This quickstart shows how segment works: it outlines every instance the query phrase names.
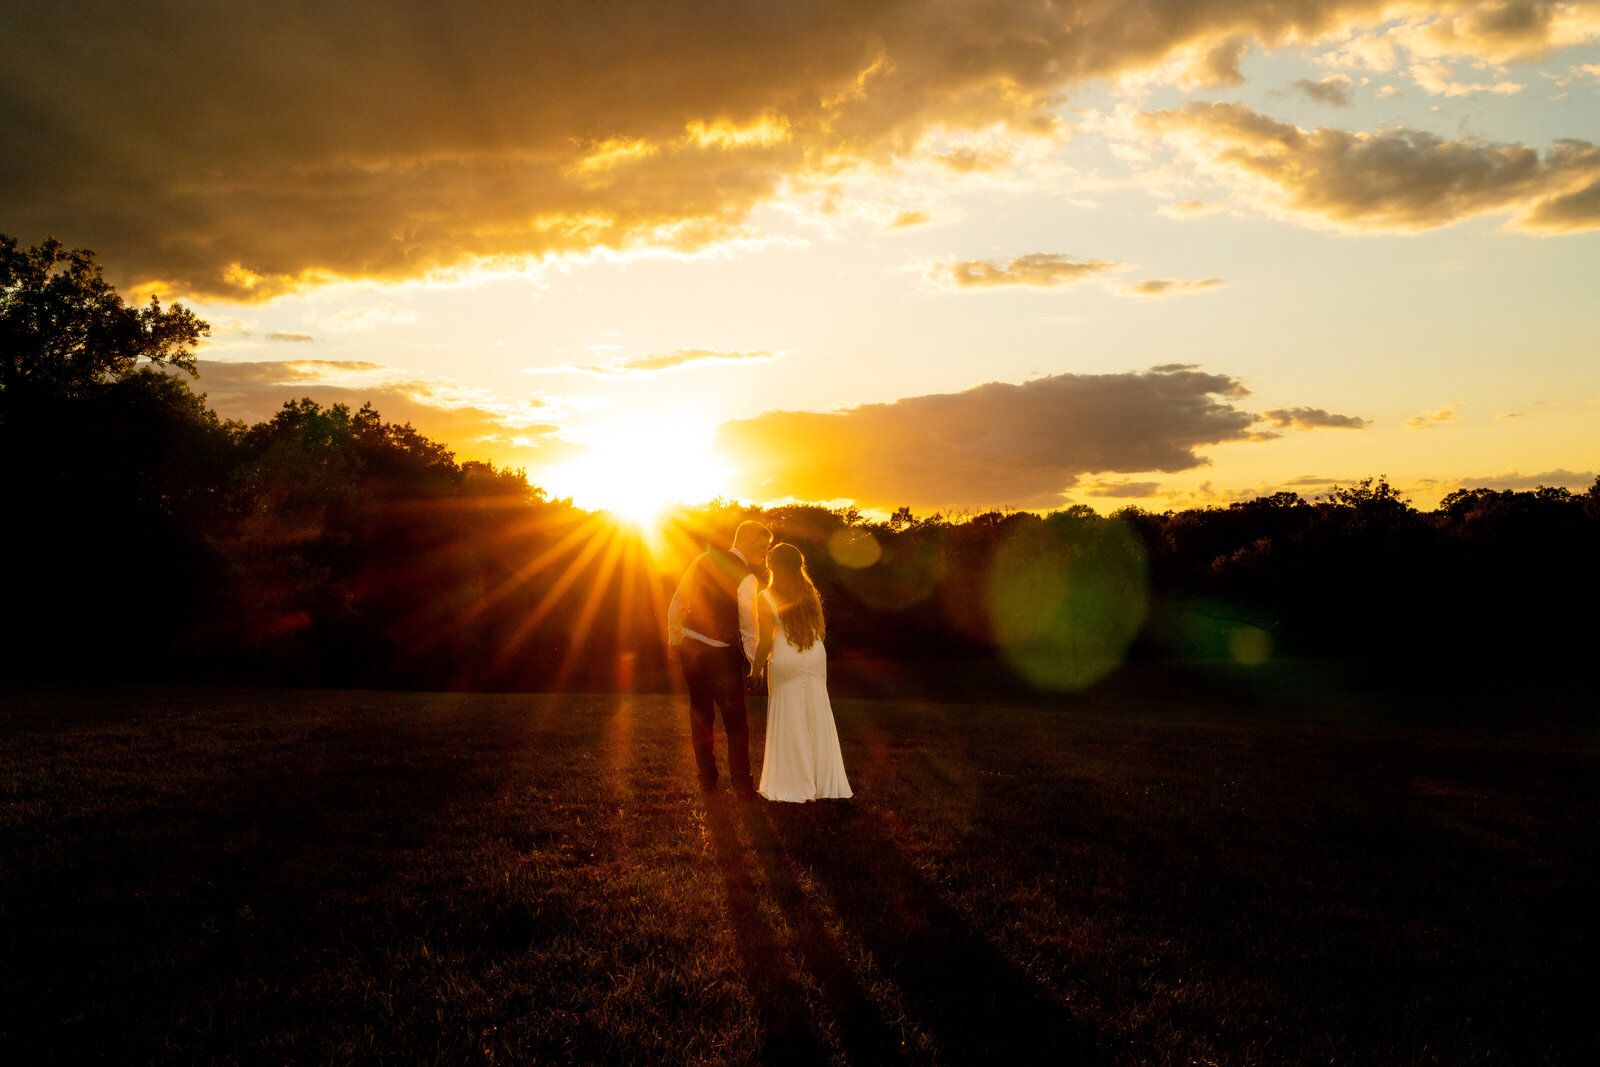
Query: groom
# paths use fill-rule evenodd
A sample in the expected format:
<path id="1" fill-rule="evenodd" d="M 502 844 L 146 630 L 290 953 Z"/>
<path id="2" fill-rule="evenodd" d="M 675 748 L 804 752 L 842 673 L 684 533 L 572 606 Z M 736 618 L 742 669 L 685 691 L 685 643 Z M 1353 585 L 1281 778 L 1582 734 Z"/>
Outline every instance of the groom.
<path id="1" fill-rule="evenodd" d="M 710 549 L 698 557 L 683 576 L 670 605 L 668 615 L 669 658 L 680 662 L 690 695 L 690 729 L 701 789 L 709 795 L 717 786 L 717 771 L 713 748 L 714 709 L 720 708 L 727 737 L 729 771 L 735 793 L 744 800 L 756 796 L 750 766 L 745 686 L 747 663 L 757 644 L 756 600 L 758 585 L 756 570 L 763 564 L 773 538 L 768 528 L 749 520 L 736 529 L 731 550 Z"/>

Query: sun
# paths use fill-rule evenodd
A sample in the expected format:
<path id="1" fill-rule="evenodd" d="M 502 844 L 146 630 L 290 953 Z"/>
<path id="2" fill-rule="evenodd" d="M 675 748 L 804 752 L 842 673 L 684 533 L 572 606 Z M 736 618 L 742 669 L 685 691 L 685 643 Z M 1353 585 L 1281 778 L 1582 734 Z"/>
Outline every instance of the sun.
<path id="1" fill-rule="evenodd" d="M 687 432 L 683 426 L 656 419 L 634 419 L 625 424 L 614 424 L 597 431 L 582 457 L 552 473 L 551 482 L 559 494 L 571 496 L 575 505 L 587 509 L 605 511 L 618 518 L 639 525 L 650 524 L 675 505 L 710 500 L 724 493 L 729 470 L 711 454 L 709 429 L 699 433 Z"/>

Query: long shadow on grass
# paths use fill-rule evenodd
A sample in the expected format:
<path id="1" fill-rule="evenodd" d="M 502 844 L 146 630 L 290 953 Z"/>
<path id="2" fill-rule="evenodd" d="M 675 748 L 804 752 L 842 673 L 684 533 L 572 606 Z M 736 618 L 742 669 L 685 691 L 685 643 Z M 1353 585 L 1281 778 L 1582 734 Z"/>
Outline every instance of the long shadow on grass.
<path id="1" fill-rule="evenodd" d="M 837 1026 L 835 1041 L 851 1062 L 874 1063 L 890 1059 L 899 1051 L 902 1037 L 885 1023 L 826 927 L 824 917 L 808 901 L 791 868 L 773 861 L 771 837 L 746 808 L 731 814 L 721 803 L 708 806 L 707 823 L 727 896 L 728 908 L 747 986 L 755 998 L 764 1028 L 760 1062 L 782 1064 L 816 1063 L 829 1059 L 828 1020 Z M 758 877 L 765 875 L 773 898 L 793 927 L 792 944 L 760 910 Z M 757 830 L 755 858 L 740 838 L 740 828 Z M 805 977 L 818 988 L 821 1004 L 807 991 Z"/>
<path id="2" fill-rule="evenodd" d="M 1030 1062 L 1097 1063 L 1105 1060 L 1088 1026 L 1011 962 L 958 912 L 950 908 L 868 809 L 847 802 L 800 805 L 764 804 L 739 810 L 739 817 L 781 909 L 795 930 L 796 962 L 819 985 L 837 1022 L 842 1050 L 852 1062 L 875 1062 L 902 1057 L 968 1062 Z"/>

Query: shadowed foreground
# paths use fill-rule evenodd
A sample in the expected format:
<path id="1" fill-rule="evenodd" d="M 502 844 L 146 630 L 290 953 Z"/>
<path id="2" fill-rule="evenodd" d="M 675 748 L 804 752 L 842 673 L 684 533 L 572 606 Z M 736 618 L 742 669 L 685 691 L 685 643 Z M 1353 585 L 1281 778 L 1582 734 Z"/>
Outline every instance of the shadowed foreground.
<path id="1" fill-rule="evenodd" d="M 0 1052 L 8 1062 L 84 1060 L 486 1062 L 999 1062 L 1589 1063 L 1600 1045 L 1587 991 L 1595 952 L 1600 768 L 1592 727 L 1409 726 L 1346 714 L 1337 700 L 1292 689 L 1202 697 L 1173 680 L 1123 682 L 1047 709 L 842 699 L 836 705 L 855 801 L 822 805 L 704 804 L 696 793 L 681 704 L 670 697 L 421 695 L 386 693 L 150 690 L 8 696 L 0 723 Z M 752 748 L 759 761 L 763 716 L 756 710 Z"/>

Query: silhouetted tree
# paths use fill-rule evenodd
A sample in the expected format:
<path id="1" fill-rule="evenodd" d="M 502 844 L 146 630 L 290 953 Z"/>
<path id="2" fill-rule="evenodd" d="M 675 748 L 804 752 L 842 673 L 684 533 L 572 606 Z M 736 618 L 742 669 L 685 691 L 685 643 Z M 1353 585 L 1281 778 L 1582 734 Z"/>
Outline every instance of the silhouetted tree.
<path id="1" fill-rule="evenodd" d="M 174 635 L 197 618 L 213 573 L 205 545 L 232 457 L 233 434 L 181 380 L 153 370 L 160 365 L 194 371 L 194 346 L 209 328 L 182 306 L 130 308 L 104 279 L 92 251 L 66 249 L 53 238 L 30 250 L 0 234 L 0 484 L 10 517 L 0 530 L 0 551 L 9 562 L 8 611 L 21 624 L 7 649 L 14 667 L 60 674 L 65 663 L 72 677 L 165 664 Z"/>
<path id="2" fill-rule="evenodd" d="M 194 346 L 210 327 L 180 304 L 164 310 L 154 296 L 144 309 L 128 306 L 105 279 L 92 251 L 85 249 L 68 250 L 54 237 L 31 249 L 21 249 L 14 238 L 0 234 L 0 394 L 31 393 L 77 395 L 130 374 L 142 363 L 170 366 L 194 372 Z"/>

